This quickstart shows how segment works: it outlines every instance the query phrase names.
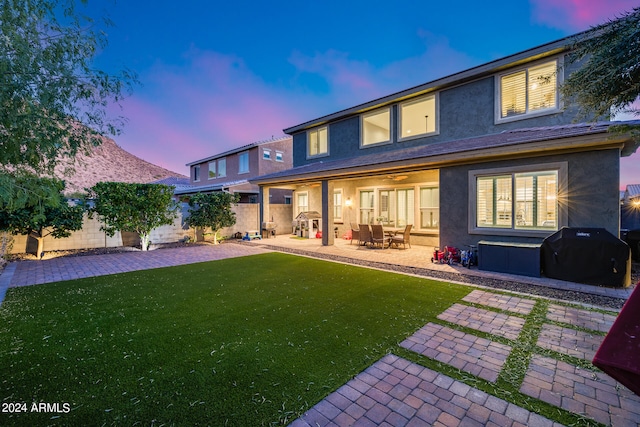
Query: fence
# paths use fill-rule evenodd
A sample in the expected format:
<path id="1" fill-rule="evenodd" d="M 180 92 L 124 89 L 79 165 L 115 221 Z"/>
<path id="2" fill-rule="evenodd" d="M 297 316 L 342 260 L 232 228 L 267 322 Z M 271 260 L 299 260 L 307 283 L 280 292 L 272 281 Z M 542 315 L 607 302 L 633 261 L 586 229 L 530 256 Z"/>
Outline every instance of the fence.
<path id="1" fill-rule="evenodd" d="M 61 239 L 55 239 L 49 236 L 44 239 L 44 251 L 53 251 L 125 246 L 137 246 L 137 235 L 132 237 L 130 233 L 122 233 L 118 232 L 112 237 L 107 236 L 105 232 L 100 230 L 101 223 L 96 218 L 90 219 L 85 215 L 82 229 L 72 233 L 70 237 Z M 187 238 L 196 240 L 196 231 L 187 227 L 184 222 L 187 215 L 187 208 L 183 205 L 182 210 L 173 224 L 159 227 L 152 231 L 150 238 L 152 244 L 174 243 Z M 232 208 L 236 215 L 236 225 L 220 230 L 219 236 L 230 237 L 237 232 L 243 233 L 248 230 L 260 229 L 259 216 L 259 204 L 238 204 Z M 270 212 L 278 226 L 276 230 L 278 234 L 287 234 L 291 232 L 292 205 L 270 205 Z M 35 252 L 34 240 L 24 235 L 14 237 L 14 241 L 10 253 L 16 253 Z"/>

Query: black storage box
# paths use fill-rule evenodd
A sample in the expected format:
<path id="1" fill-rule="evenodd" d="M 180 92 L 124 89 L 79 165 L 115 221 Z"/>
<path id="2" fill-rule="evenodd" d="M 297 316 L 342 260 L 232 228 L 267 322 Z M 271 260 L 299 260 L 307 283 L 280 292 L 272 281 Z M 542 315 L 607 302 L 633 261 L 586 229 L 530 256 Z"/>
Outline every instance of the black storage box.
<path id="1" fill-rule="evenodd" d="M 623 241 L 602 228 L 571 228 L 565 227 L 543 240 L 542 247 L 543 273 L 548 277 L 580 283 L 621 287 L 631 285 L 631 254 L 629 246 Z"/>
<path id="2" fill-rule="evenodd" d="M 540 255 L 541 244 L 506 242 L 480 241 L 478 244 L 478 265 L 480 270 L 490 271 L 514 274 L 536 277 L 540 277 L 541 268 Z"/>

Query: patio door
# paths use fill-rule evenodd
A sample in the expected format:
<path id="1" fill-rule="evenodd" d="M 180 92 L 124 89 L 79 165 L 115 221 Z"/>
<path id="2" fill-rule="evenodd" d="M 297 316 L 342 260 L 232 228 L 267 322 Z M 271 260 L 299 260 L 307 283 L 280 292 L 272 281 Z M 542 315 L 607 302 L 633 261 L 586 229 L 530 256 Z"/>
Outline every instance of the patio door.
<path id="1" fill-rule="evenodd" d="M 373 190 L 365 190 L 360 192 L 360 209 L 359 224 L 372 224 L 374 220 L 374 205 L 375 199 Z"/>

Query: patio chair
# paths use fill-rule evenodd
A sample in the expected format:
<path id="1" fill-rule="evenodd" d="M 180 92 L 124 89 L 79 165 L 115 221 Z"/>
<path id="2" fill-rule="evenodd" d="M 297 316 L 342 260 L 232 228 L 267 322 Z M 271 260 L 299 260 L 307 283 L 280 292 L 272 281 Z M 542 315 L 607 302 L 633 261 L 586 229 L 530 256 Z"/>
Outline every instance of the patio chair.
<path id="1" fill-rule="evenodd" d="M 350 225 L 351 229 L 351 233 L 352 239 L 351 237 L 350 245 L 355 239 L 355 241 L 359 241 L 359 228 L 358 224 L 352 223 Z"/>
<path id="2" fill-rule="evenodd" d="M 398 234 L 392 237 L 391 240 L 390 244 L 394 244 L 399 247 L 399 244 L 403 244 L 403 246 L 406 250 L 406 244 L 409 244 L 410 249 L 411 248 L 410 241 L 410 233 L 412 226 L 411 224 L 405 226 L 405 229 L 402 234 Z"/>
<path id="3" fill-rule="evenodd" d="M 389 247 L 391 241 L 390 237 L 386 236 L 382 225 L 377 224 L 371 226 L 372 232 L 372 243 L 375 245 L 381 245 L 382 249 L 384 249 L 386 243 Z"/>
<path id="4" fill-rule="evenodd" d="M 367 246 L 367 245 L 372 243 L 372 238 L 371 231 L 368 224 L 359 224 L 359 245 L 362 245 Z"/>

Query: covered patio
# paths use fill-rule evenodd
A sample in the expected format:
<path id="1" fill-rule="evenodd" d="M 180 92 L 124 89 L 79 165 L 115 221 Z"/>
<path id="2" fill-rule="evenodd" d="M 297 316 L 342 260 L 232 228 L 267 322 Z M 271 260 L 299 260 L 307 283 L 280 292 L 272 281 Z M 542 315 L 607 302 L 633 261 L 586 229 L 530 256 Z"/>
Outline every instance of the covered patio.
<path id="1" fill-rule="evenodd" d="M 562 293 L 556 294 L 554 290 L 565 292 L 580 292 L 596 296 L 626 299 L 630 296 L 635 286 L 624 288 L 602 287 L 564 281 L 542 277 L 532 277 L 479 270 L 477 266 L 467 268 L 460 265 L 454 265 L 431 263 L 434 246 L 425 246 L 412 243 L 411 248 L 404 249 L 388 248 L 384 249 L 359 246 L 356 241 L 347 240 L 340 237 L 334 239 L 333 245 L 323 245 L 321 238 L 299 238 L 293 235 L 279 235 L 274 238 L 242 242 L 246 244 L 262 246 L 269 249 L 295 253 L 301 255 L 360 265 L 370 268 L 377 268 L 428 277 L 446 281 L 478 285 L 496 281 L 512 284 L 506 289 L 519 291 L 518 286 L 523 284 L 522 292 L 529 292 L 530 285 L 541 288 L 537 294 L 562 299 Z"/>

